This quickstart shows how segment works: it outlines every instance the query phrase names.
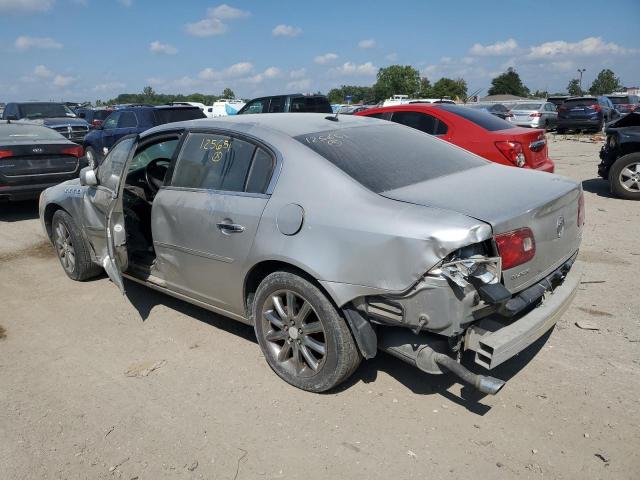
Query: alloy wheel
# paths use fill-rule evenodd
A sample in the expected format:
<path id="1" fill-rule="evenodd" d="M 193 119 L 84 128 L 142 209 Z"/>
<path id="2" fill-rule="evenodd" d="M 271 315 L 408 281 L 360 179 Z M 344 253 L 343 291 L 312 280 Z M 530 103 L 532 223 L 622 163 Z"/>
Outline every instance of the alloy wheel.
<path id="1" fill-rule="evenodd" d="M 305 377 L 313 376 L 322 369 L 327 352 L 327 345 L 325 331 L 320 319 L 309 301 L 299 294 L 290 290 L 279 290 L 270 295 L 263 307 L 261 320 L 263 325 L 262 330 L 269 349 L 277 362 L 286 370 L 295 375 Z"/>
<path id="2" fill-rule="evenodd" d="M 76 254 L 70 233 L 64 223 L 60 222 L 56 225 L 55 234 L 55 239 L 54 241 L 56 249 L 62 265 L 65 270 L 69 272 L 74 272 L 76 261 Z"/>
<path id="3" fill-rule="evenodd" d="M 619 177 L 620 185 L 626 190 L 633 193 L 640 193 L 640 162 L 635 163 L 631 163 L 621 170 Z"/>

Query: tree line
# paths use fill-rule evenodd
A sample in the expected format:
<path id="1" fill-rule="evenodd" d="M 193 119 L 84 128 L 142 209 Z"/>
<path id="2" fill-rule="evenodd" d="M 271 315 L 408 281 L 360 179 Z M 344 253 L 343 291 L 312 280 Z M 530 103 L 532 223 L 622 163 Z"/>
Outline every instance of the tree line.
<path id="1" fill-rule="evenodd" d="M 379 69 L 375 83 L 370 86 L 344 85 L 330 90 L 327 95 L 331 103 L 345 103 L 349 97 L 351 103 L 376 104 L 396 94 L 407 95 L 411 98 L 445 98 L 465 102 L 469 100 L 467 82 L 461 78 L 454 79 L 443 77 L 432 84 L 428 78 L 420 76 L 420 71 L 409 65 L 393 65 Z M 136 103 L 158 105 L 173 102 L 199 102 L 209 106 L 219 99 L 235 99 L 235 93 L 228 87 L 219 96 L 194 93 L 188 95 L 176 94 L 160 94 L 155 92 L 152 87 L 146 86 L 141 93 L 124 93 L 105 101 L 98 100 L 96 105 L 106 105 Z M 491 86 L 488 90 L 488 95 L 508 94 L 529 98 L 546 98 L 550 92 L 537 90 L 533 92 L 525 85 L 516 70 L 511 67 L 491 80 Z M 556 92 L 551 95 L 563 95 L 580 96 L 585 94 L 598 95 L 607 94 L 624 89 L 619 77 L 610 69 L 602 69 L 587 90 L 583 90 L 578 79 L 570 79 L 566 92 Z"/>

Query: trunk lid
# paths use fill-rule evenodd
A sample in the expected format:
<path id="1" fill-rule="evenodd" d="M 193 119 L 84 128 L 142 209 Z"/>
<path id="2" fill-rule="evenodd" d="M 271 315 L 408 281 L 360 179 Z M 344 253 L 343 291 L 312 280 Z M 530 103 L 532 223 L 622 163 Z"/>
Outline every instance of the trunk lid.
<path id="1" fill-rule="evenodd" d="M 550 273 L 570 257 L 579 247 L 582 231 L 577 223 L 579 198 L 581 194 L 580 185 L 570 179 L 546 173 L 491 164 L 381 193 L 385 197 L 404 202 L 450 210 L 481 220 L 491 225 L 494 235 L 528 226 L 534 233 L 536 247 L 536 255 L 528 262 L 503 272 L 503 280 L 506 288 L 513 293 L 526 288 Z"/>
<path id="2" fill-rule="evenodd" d="M 41 176 L 72 173 L 78 168 L 79 158 L 64 151 L 75 147 L 66 142 L 62 143 L 47 143 L 35 142 L 30 145 L 16 145 L 0 146 L 0 151 L 6 152 L 10 152 L 10 155 L 4 154 L 0 160 L 0 175 L 8 177 Z"/>
<path id="3" fill-rule="evenodd" d="M 521 128 L 514 128 L 501 131 L 497 131 L 493 133 L 498 137 L 502 138 L 498 141 L 506 141 L 517 142 L 522 145 L 523 151 L 525 157 L 526 165 L 531 168 L 537 168 L 548 160 L 548 149 L 544 130 L 539 129 Z"/>

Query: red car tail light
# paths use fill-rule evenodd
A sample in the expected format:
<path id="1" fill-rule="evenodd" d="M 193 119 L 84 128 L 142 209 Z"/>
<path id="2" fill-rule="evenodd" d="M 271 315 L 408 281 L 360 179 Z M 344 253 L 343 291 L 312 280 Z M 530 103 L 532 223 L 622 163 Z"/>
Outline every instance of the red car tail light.
<path id="1" fill-rule="evenodd" d="M 593 108 L 596 112 L 600 112 L 601 110 L 601 106 L 599 104 L 595 104 L 590 107 Z"/>
<path id="2" fill-rule="evenodd" d="M 535 112 L 528 115 L 531 117 L 541 117 L 541 113 L 537 112 Z"/>
<path id="3" fill-rule="evenodd" d="M 506 158 L 515 165 L 522 168 L 525 164 L 526 159 L 525 157 L 523 148 L 521 143 L 512 141 L 500 141 L 495 143 L 495 145 Z"/>
<path id="4" fill-rule="evenodd" d="M 0 150 L 0 158 L 2 158 L 11 157 L 13 154 L 13 152 L 9 150 Z"/>
<path id="5" fill-rule="evenodd" d="M 578 202 L 578 207 L 577 224 L 579 228 L 583 226 L 585 223 L 585 208 L 584 195 L 583 191 L 581 191 Z"/>
<path id="6" fill-rule="evenodd" d="M 74 146 L 76 147 L 71 147 L 63 150 L 61 154 L 71 155 L 78 158 L 83 157 L 84 153 L 83 147 L 79 146 Z"/>
<path id="7" fill-rule="evenodd" d="M 101 125 L 102 125 L 102 120 L 95 119 L 91 122 L 92 126 L 97 127 Z"/>
<path id="8" fill-rule="evenodd" d="M 502 259 L 502 267 L 504 271 L 514 267 L 525 263 L 529 261 L 535 256 L 536 248 L 534 236 L 532 232 L 528 227 L 519 229 L 499 234 L 495 236 L 495 240 L 499 255 Z"/>

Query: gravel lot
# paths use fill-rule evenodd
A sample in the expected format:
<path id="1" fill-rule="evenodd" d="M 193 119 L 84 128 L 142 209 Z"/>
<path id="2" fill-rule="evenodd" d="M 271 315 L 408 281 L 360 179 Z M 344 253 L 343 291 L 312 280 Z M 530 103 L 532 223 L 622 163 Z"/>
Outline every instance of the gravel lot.
<path id="1" fill-rule="evenodd" d="M 309 394 L 289 386 L 272 373 L 261 355 L 251 328 L 129 282 L 126 298 L 104 277 L 85 283 L 74 283 L 65 276 L 40 230 L 35 202 L 0 207 L 0 337 L 0 400 L 0 478 L 11 479 L 139 478 L 267 479 L 276 478 L 471 478 L 637 479 L 640 471 L 640 276 L 640 204 L 609 197 L 607 184 L 595 178 L 599 144 L 557 137 L 549 145 L 559 173 L 584 182 L 588 220 L 580 256 L 584 271 L 583 283 L 574 302 L 553 332 L 494 373 L 509 382 L 497 397 L 484 397 L 461 386 L 447 376 L 427 376 L 384 354 L 364 364 L 344 387 L 328 394 Z M 587 322 L 598 330 L 581 330 L 575 322 Z"/>

